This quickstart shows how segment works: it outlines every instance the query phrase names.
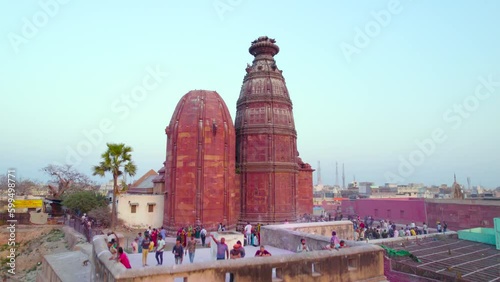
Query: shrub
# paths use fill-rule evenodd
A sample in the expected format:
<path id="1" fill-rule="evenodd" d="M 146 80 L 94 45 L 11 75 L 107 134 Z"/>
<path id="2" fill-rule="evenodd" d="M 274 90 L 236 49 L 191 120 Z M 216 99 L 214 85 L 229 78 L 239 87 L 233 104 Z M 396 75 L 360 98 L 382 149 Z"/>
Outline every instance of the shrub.
<path id="1" fill-rule="evenodd" d="M 109 207 L 107 206 L 103 206 L 105 207 L 99 207 L 92 210 L 87 215 L 95 220 L 96 220 L 97 224 L 105 228 L 110 227 L 111 225 L 111 211 Z M 118 219 L 117 223 L 117 227 L 123 225 L 123 221 L 120 219 Z"/>
<path id="2" fill-rule="evenodd" d="M 106 197 L 102 195 L 92 191 L 79 191 L 65 196 L 62 205 L 68 208 L 74 212 L 79 211 L 83 213 L 87 213 L 92 210 L 101 207 L 107 207 L 107 202 Z"/>

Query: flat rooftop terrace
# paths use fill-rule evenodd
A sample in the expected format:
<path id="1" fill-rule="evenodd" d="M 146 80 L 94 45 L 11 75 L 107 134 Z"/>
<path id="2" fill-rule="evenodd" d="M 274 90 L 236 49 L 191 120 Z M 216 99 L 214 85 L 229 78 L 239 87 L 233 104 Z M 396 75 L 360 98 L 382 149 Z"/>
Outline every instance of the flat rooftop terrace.
<path id="1" fill-rule="evenodd" d="M 170 267 L 175 266 L 175 261 L 173 253 L 172 255 L 172 250 L 173 249 L 169 248 L 164 251 L 163 258 L 163 265 L 159 266 L 156 266 L 157 262 L 155 258 L 155 251 L 148 254 L 147 264 L 149 264 L 145 268 L 153 268 Z M 196 249 L 193 264 L 204 262 L 216 261 L 216 259 L 212 257 L 210 252 L 210 248 L 200 248 L 202 247 Z M 144 268 L 142 265 L 142 254 L 127 254 L 132 268 L 137 269 Z M 259 247 L 249 246 L 244 246 L 246 257 L 241 259 L 245 260 L 250 259 L 259 259 L 259 257 L 255 258 L 254 256 Z M 268 251 L 274 256 L 286 254 L 294 254 L 293 252 L 273 247 L 274 246 L 265 246 Z M 183 259 L 182 265 L 191 264 L 189 259 L 189 255 L 185 255 Z M 231 250 L 233 246 L 229 246 L 229 250 Z"/>
<path id="2" fill-rule="evenodd" d="M 393 270 L 399 271 L 443 281 L 500 281 L 500 251 L 496 250 L 495 246 L 452 238 L 442 236 L 438 236 L 433 238 L 424 238 L 418 241 L 413 240 L 402 242 L 385 244 L 389 247 L 398 250 L 406 250 L 410 252 L 420 259 L 420 263 L 406 257 L 393 258 L 391 262 Z"/>

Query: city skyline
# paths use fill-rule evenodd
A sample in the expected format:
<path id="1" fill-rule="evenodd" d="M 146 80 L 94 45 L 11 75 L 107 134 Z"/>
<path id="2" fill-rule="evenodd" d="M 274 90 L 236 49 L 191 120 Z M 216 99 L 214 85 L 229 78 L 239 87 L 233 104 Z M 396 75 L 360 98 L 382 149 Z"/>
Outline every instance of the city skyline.
<path id="1" fill-rule="evenodd" d="M 499 132 L 500 116 L 500 38 L 492 32 L 500 23 L 500 3 L 495 1 L 422 3 L 414 1 L 372 1 L 364 4 L 341 1 L 317 3 L 275 1 L 271 3 L 263 1 L 153 1 L 146 3 L 42 0 L 38 2 L 5 2 L 0 4 L 0 55 L 1 93 L 4 103 L 0 118 L 5 124 L 0 141 L 1 174 L 14 167 L 20 177 L 44 180 L 48 178 L 39 170 L 51 163 L 72 164 L 81 172 L 91 175 L 91 167 L 98 163 L 107 143 L 124 143 L 134 149 L 132 156 L 139 168 L 135 180 L 151 169 L 158 170 L 165 159 L 166 147 L 165 129 L 181 96 L 194 89 L 216 90 L 226 102 L 234 123 L 236 105 L 247 63 L 251 63 L 252 57 L 248 52 L 249 43 L 262 35 L 274 38 L 281 51 L 275 59 L 285 78 L 292 102 L 300 157 L 314 167 L 320 160 L 323 184 L 335 183 L 335 162 L 345 163 L 346 183 L 351 182 L 353 174 L 360 181 L 436 184 L 452 184 L 454 172 L 462 185 L 470 176 L 473 184 L 493 188 L 500 186 Z M 109 178 L 92 178 L 101 184 Z"/>
<path id="2" fill-rule="evenodd" d="M 371 180 L 357 177 L 355 171 L 351 174 L 348 174 L 345 183 L 345 187 L 347 190 L 347 186 L 355 181 L 358 183 L 365 182 L 372 182 L 378 186 L 383 186 L 388 183 L 389 184 L 407 185 L 408 184 L 422 184 L 427 187 L 434 186 L 448 185 L 450 188 L 454 182 L 454 174 L 450 175 L 450 180 L 442 183 L 431 183 L 424 181 L 394 182 L 378 182 Z M 323 181 L 324 178 L 323 173 L 323 169 L 321 165 L 321 185 L 333 187 L 338 186 L 342 188 L 342 176 L 339 176 L 338 181 L 338 185 L 335 176 L 335 163 L 333 163 L 334 173 L 328 171 L 330 182 Z M 472 180 L 471 187 L 479 186 L 484 188 L 493 189 L 500 187 L 500 185 L 493 186 L 489 187 L 488 186 L 484 186 L 480 180 L 475 181 L 469 176 L 456 176 L 456 181 L 461 185 L 467 188 L 468 184 L 468 179 Z M 316 169 L 313 173 L 313 185 L 315 186 L 319 185 L 318 176 L 318 170 Z M 342 170 L 339 171 L 342 173 Z M 319 163 L 320 161 L 316 162 Z M 343 163 L 339 164 L 342 165 Z"/>

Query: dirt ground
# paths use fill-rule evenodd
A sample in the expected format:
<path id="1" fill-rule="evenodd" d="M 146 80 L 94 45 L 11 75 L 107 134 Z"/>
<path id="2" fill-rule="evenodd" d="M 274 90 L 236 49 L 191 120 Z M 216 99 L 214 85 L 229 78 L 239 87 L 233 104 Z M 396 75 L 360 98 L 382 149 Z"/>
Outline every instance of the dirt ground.
<path id="1" fill-rule="evenodd" d="M 59 253 L 69 251 L 68 246 L 64 238 L 64 234 L 60 225 L 18 225 L 16 228 L 16 249 L 15 276 L 5 276 L 9 268 L 6 264 L 7 260 L 6 258 L 10 251 L 10 247 L 7 243 L 0 245 L 0 256 L 2 261 L 1 268 L 3 281 L 25 281 L 30 282 L 36 280 L 37 271 L 41 271 L 42 259 L 44 255 Z M 8 229 L 3 226 L 0 230 L 0 242 L 8 242 L 10 233 Z"/>
<path id="2" fill-rule="evenodd" d="M 7 260 L 6 258 L 11 247 L 7 244 L 10 234 L 9 230 L 3 226 L 0 229 L 0 242 L 6 242 L 0 246 L 0 257 L 1 261 L 0 270 L 3 274 L 0 277 L 3 281 L 13 281 L 34 282 L 38 271 L 42 270 L 42 259 L 44 255 L 60 253 L 70 251 L 62 230 L 63 225 L 18 225 L 16 228 L 16 267 L 14 276 L 5 276 L 9 268 L 6 264 Z M 130 245 L 139 232 L 143 232 L 144 230 L 135 230 L 122 228 L 118 228 L 115 232 L 124 234 L 124 242 L 122 243 L 127 251 L 130 251 Z M 175 243 L 168 242 L 166 245 L 167 250 L 171 249 Z"/>

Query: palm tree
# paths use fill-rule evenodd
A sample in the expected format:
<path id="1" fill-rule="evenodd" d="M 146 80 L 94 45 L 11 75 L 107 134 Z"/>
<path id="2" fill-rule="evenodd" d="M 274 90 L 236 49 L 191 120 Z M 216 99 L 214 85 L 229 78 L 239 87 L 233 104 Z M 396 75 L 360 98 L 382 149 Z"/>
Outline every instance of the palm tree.
<path id="1" fill-rule="evenodd" d="M 107 143 L 108 148 L 106 152 L 101 155 L 102 159 L 98 166 L 93 166 L 93 175 L 104 176 L 106 172 L 111 172 L 113 176 L 113 182 L 114 186 L 113 191 L 112 214 L 111 223 L 111 229 L 115 229 L 116 215 L 117 215 L 116 208 L 116 196 L 119 192 L 118 188 L 118 177 L 124 173 L 128 174 L 132 176 L 136 174 L 137 167 L 132 161 L 131 156 L 132 148 L 123 144 Z"/>

